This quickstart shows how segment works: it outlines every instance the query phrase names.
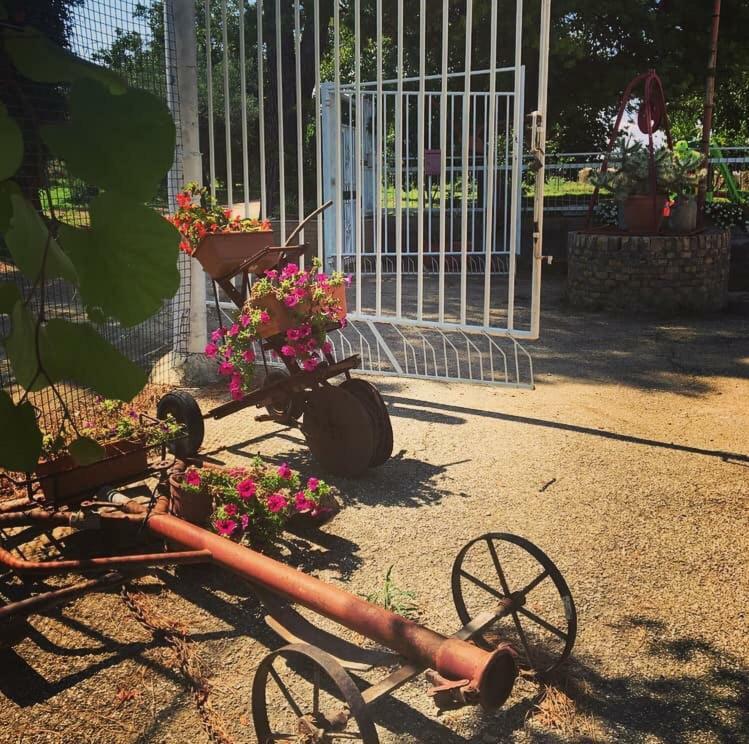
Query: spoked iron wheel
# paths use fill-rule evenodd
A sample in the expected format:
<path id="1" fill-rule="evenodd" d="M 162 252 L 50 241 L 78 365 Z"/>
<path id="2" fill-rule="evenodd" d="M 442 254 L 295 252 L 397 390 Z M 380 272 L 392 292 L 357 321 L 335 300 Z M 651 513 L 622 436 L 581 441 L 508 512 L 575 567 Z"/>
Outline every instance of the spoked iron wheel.
<path id="1" fill-rule="evenodd" d="M 356 396 L 340 387 L 324 385 L 309 393 L 301 428 L 313 455 L 324 468 L 335 475 L 355 477 L 365 472 L 371 461 L 374 450 L 376 433 L 373 419 L 365 406 Z"/>
<path id="2" fill-rule="evenodd" d="M 342 383 L 340 387 L 354 394 L 367 408 L 376 423 L 376 438 L 374 451 L 370 463 L 371 468 L 382 465 L 391 457 L 393 449 L 393 433 L 389 413 L 383 399 L 376 387 L 367 381 L 356 378 L 350 378 Z"/>
<path id="3" fill-rule="evenodd" d="M 508 641 L 517 649 L 519 665 L 540 675 L 551 673 L 568 657 L 575 642 L 577 626 L 576 610 L 568 587 L 561 573 L 544 552 L 524 538 L 504 533 L 488 533 L 469 542 L 457 555 L 452 571 L 452 587 L 453 599 L 461 622 L 468 623 L 481 612 L 509 597 L 514 600 L 509 614 L 500 618 L 480 635 L 474 637 L 475 642 L 487 648 L 495 648 L 500 642 Z"/>
<path id="4" fill-rule="evenodd" d="M 271 403 L 266 408 L 268 415 L 275 421 L 281 424 L 289 425 L 296 421 L 302 414 L 304 409 L 304 401 L 302 396 L 282 390 L 277 390 L 279 391 L 273 395 Z M 289 373 L 283 370 L 278 369 L 270 371 L 263 382 L 263 389 L 269 386 L 289 378 Z"/>
<path id="5" fill-rule="evenodd" d="M 295 742 L 307 744 L 358 741 L 368 744 L 379 744 L 376 729 L 360 692 L 348 674 L 332 656 L 311 645 L 300 643 L 285 646 L 266 656 L 257 668 L 252 687 L 252 712 L 257 740 L 262 744 L 273 742 Z"/>

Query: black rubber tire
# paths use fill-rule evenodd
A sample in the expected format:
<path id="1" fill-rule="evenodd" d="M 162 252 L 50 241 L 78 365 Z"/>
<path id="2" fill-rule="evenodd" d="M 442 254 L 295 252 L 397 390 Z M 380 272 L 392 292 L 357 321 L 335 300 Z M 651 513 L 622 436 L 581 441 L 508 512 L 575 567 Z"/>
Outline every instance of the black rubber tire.
<path id="1" fill-rule="evenodd" d="M 281 424 L 289 425 L 298 420 L 302 415 L 304 411 L 304 395 L 296 395 L 292 394 L 283 404 L 278 404 L 266 406 L 266 410 L 269 416 L 275 421 Z M 290 377 L 287 371 L 280 369 L 276 369 L 269 372 L 263 382 L 263 387 Z"/>
<path id="2" fill-rule="evenodd" d="M 185 426 L 187 435 L 167 444 L 167 448 L 179 459 L 185 459 L 195 456 L 201 447 L 204 437 L 204 420 L 199 406 L 196 400 L 187 392 L 178 390 L 168 393 L 161 398 L 157 405 L 157 418 L 164 420 L 170 413 L 177 422 Z"/>
<path id="3" fill-rule="evenodd" d="M 370 466 L 377 467 L 385 463 L 392 455 L 394 445 L 392 428 L 389 413 L 383 399 L 376 387 L 370 383 L 359 378 L 351 378 L 343 382 L 340 386 L 355 395 L 368 409 L 377 421 L 377 439 Z"/>

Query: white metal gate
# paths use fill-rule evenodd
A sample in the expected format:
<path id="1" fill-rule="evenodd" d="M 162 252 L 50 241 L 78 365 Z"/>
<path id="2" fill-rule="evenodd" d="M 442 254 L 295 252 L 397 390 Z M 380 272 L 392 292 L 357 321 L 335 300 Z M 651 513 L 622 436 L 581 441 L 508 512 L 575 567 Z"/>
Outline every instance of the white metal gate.
<path id="1" fill-rule="evenodd" d="M 259 192 L 262 214 L 278 221 L 282 239 L 289 232 L 288 222 L 330 197 L 335 204 L 304 237 L 313 238 L 325 267 L 353 274 L 349 305 L 351 325 L 332 339 L 343 354 L 360 351 L 365 369 L 380 373 L 532 386 L 532 358 L 520 344 L 539 336 L 546 94 L 550 0 L 540 0 L 537 107 L 530 113 L 524 109 L 523 0 L 492 1 L 487 18 L 474 18 L 473 0 L 465 0 L 460 31 L 464 65 L 456 64 L 449 14 L 456 2 L 428 2 L 411 3 L 404 18 L 404 0 L 384 5 L 382 0 L 333 1 L 329 20 L 319 0 L 255 0 L 255 38 L 247 39 L 248 14 L 243 0 L 204 0 L 208 122 L 207 149 L 212 183 L 229 203 L 241 192 L 247 209 L 252 197 L 247 165 L 255 155 L 260 165 Z M 533 223 L 527 226 L 531 270 L 519 277 L 516 265 L 523 237 L 520 208 L 524 180 L 535 180 Z M 242 184 L 231 156 L 234 104 L 239 103 L 242 132 Z M 254 63 L 258 94 L 256 121 L 248 113 L 247 59 Z M 223 97 L 225 166 L 216 159 L 221 134 L 215 131 L 216 97 Z M 474 62 L 474 35 L 488 27 L 488 53 L 479 70 Z M 314 85 L 307 98 L 301 91 L 308 77 L 310 40 L 314 46 Z M 440 48 L 428 49 L 427 23 L 440 22 Z M 231 87 L 232 65 L 238 51 L 241 68 L 240 91 Z M 257 153 L 248 152 L 248 128 L 257 127 Z M 514 15 L 513 39 L 499 32 Z M 315 184 L 305 180 L 305 170 L 314 162 Z M 383 35 L 383 14 L 389 14 L 390 38 Z M 375 17 L 372 30 L 362 33 L 363 19 Z M 320 80 L 322 67 L 332 79 Z M 293 77 L 288 52 L 293 49 Z"/>

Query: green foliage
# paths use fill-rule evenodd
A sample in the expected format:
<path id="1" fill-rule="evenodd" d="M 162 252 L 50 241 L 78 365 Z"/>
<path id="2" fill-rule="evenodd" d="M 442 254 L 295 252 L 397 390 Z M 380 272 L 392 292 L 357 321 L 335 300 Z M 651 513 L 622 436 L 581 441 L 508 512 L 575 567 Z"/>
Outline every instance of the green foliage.
<path id="1" fill-rule="evenodd" d="M 20 166 L 23 158 L 23 144 L 21 131 L 17 123 L 8 115 L 7 108 L 0 102 L 0 142 L 3 142 L 2 150 L 0 150 L 0 180 L 6 179 L 13 175 Z"/>
<path id="2" fill-rule="evenodd" d="M 166 105 L 147 92 L 133 89 L 118 95 L 112 95 L 102 84 L 82 78 L 73 85 L 70 97 L 71 122 L 41 128 L 41 135 L 54 154 L 66 162 L 71 173 L 90 183 L 142 202 L 151 198 L 155 193 L 161 180 L 173 161 L 175 141 L 175 126 Z"/>
<path id="3" fill-rule="evenodd" d="M 27 402 L 15 406 L 9 395 L 4 391 L 0 390 L 0 420 L 3 424 L 0 428 L 0 460 L 4 466 L 12 470 L 24 471 L 31 470 L 35 467 L 42 449 L 42 435 L 37 424 L 34 410 L 31 404 Z"/>
<path id="4" fill-rule="evenodd" d="M 99 443 L 87 436 L 81 436 L 68 445 L 68 451 L 78 465 L 85 465 L 95 462 L 103 458 L 104 454 L 104 449 Z"/>
<path id="5" fill-rule="evenodd" d="M 124 326 L 133 326 L 147 319 L 161 307 L 163 300 L 174 295 L 178 288 L 180 279 L 177 263 L 179 236 L 171 224 L 151 209 L 109 192 L 95 197 L 90 204 L 91 229 L 78 229 L 67 226 L 61 228 L 60 237 L 78 271 L 82 298 L 89 309 L 98 308 L 103 314 L 118 319 Z M 121 277 L 120 281 L 110 281 L 110 277 Z"/>
<path id="6" fill-rule="evenodd" d="M 62 251 L 59 245 L 49 231 L 41 217 L 31 204 L 19 193 L 11 193 L 10 200 L 13 212 L 9 229 L 5 235 L 5 241 L 17 266 L 28 279 L 35 280 L 44 269 L 45 279 L 63 278 L 75 284 L 76 273 L 70 260 Z"/>
<path id="7" fill-rule="evenodd" d="M 120 77 L 110 70 L 87 62 L 56 45 L 35 29 L 27 27 L 22 29 L 5 29 L 3 33 L 3 46 L 18 72 L 25 77 L 37 83 L 69 83 L 84 79 L 97 80 L 114 93 L 123 93 L 127 88 Z"/>
<path id="8" fill-rule="evenodd" d="M 80 464 L 99 458 L 102 451 L 92 438 L 79 430 L 55 385 L 65 381 L 91 389 L 108 398 L 131 400 L 148 380 L 145 371 L 121 354 L 90 324 L 46 316 L 46 285 L 51 279 L 65 280 L 84 298 L 89 316 L 102 323 L 110 317 L 129 327 L 151 317 L 178 288 L 178 232 L 164 219 L 141 203 L 154 195 L 172 163 L 176 132 L 166 105 L 146 92 L 128 89 L 116 74 L 66 53 L 34 29 L 4 29 L 0 42 L 18 74 L 36 83 L 71 84 L 67 123 L 45 126 L 42 131 L 21 130 L 0 106 L 0 178 L 9 179 L 20 164 L 25 136 L 42 137 L 54 155 L 66 162 L 68 169 L 86 182 L 79 185 L 87 193 L 98 193 L 91 206 L 91 229 L 81 230 L 60 222 L 56 209 L 60 202 L 47 178 L 43 153 L 38 153 L 41 187 L 40 200 L 51 220 L 40 214 L 12 180 L 0 180 L 0 229 L 13 261 L 28 281 L 23 296 L 16 285 L 0 284 L 0 312 L 10 315 L 11 331 L 3 342 L 17 382 L 27 391 L 15 404 L 4 391 L 1 395 L 0 467 L 21 470 L 33 470 L 42 449 L 42 436 L 27 394 L 49 385 L 62 405 L 66 420 L 50 441 L 60 440 L 68 422 L 76 435 L 68 450 Z M 27 109 L 33 105 L 26 97 L 27 82 L 11 76 L 7 84 Z"/>
<path id="9" fill-rule="evenodd" d="M 367 601 L 381 606 L 388 610 L 404 617 L 415 617 L 418 613 L 418 608 L 415 602 L 415 594 L 411 591 L 400 588 L 396 585 L 392 577 L 393 564 L 387 570 L 381 587 L 374 592 L 366 596 Z"/>

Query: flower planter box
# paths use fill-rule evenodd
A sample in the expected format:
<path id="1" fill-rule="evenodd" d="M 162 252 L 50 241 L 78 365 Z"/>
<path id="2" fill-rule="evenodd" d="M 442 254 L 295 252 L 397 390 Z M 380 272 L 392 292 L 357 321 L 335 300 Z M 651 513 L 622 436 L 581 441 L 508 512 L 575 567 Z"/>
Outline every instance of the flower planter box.
<path id="1" fill-rule="evenodd" d="M 642 194 L 628 196 L 624 201 L 623 210 L 624 221 L 629 232 L 636 234 L 653 234 L 659 231 L 663 218 L 663 212 L 668 196 L 659 194 L 655 196 L 655 208 L 654 204 L 654 196 L 646 194 Z"/>
<path id="2" fill-rule="evenodd" d="M 274 240 L 273 231 L 259 231 L 257 232 L 240 232 L 212 233 L 205 236 L 197 246 L 193 255 L 212 279 L 218 280 L 233 274 L 244 262 L 273 245 Z M 268 255 L 268 263 L 266 267 L 258 266 L 253 273 L 261 273 L 266 269 L 272 268 L 278 262 L 278 256 L 272 253 Z"/>
<path id="3" fill-rule="evenodd" d="M 53 501 L 63 501 L 68 498 L 87 491 L 92 491 L 103 485 L 128 479 L 146 471 L 148 467 L 147 451 L 149 446 L 143 441 L 139 440 L 132 441 L 122 440 L 104 445 L 105 455 L 103 459 L 87 465 L 78 465 L 70 455 L 65 455 L 54 460 L 41 463 L 37 466 L 36 472 L 42 491 L 47 499 Z"/>
<path id="4" fill-rule="evenodd" d="M 170 496 L 169 512 L 174 515 L 194 524 L 203 525 L 208 522 L 213 510 L 213 504 L 211 494 L 202 489 L 198 492 L 186 491 L 183 487 L 184 474 L 180 473 L 174 473 L 169 477 Z"/>
<path id="5" fill-rule="evenodd" d="M 287 307 L 273 295 L 268 295 L 251 302 L 251 306 L 268 312 L 271 318 L 269 322 L 260 326 L 259 335 L 265 339 L 283 333 L 287 330 L 296 326 L 299 322 L 297 317 L 299 313 L 307 316 L 315 311 L 310 300 L 303 301 L 294 307 Z M 340 322 L 346 315 L 347 311 L 345 285 L 339 285 L 331 288 L 332 297 L 339 303 L 339 308 L 335 315 Z"/>

